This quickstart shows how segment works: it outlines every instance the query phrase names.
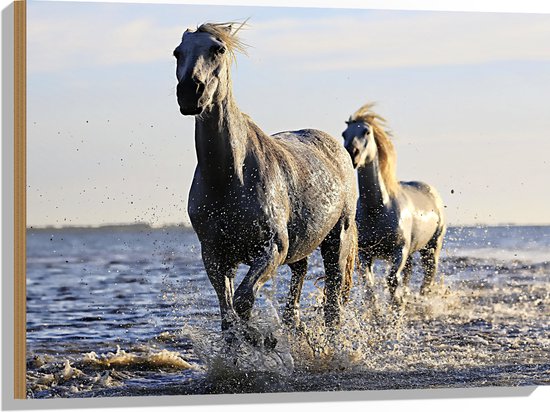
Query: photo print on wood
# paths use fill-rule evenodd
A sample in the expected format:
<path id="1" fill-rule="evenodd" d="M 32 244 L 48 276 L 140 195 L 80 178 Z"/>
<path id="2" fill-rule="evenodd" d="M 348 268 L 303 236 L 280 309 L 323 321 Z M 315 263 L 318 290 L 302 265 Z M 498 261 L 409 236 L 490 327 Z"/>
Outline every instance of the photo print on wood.
<path id="1" fill-rule="evenodd" d="M 550 92 L 550 15 L 530 14 L 169 4 L 18 1 L 16 16 L 25 29 L 16 36 L 17 90 L 23 101 L 16 101 L 16 207 L 16 301 L 16 397 L 37 399 L 177 395 L 386 390 L 549 385 L 550 357 L 550 196 L 547 189 L 550 120 L 544 105 Z"/>

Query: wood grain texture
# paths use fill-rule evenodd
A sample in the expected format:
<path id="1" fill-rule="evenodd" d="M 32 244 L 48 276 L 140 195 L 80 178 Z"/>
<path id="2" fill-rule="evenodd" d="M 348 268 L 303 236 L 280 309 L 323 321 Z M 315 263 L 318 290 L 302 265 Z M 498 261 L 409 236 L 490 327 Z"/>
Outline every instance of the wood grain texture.
<path id="1" fill-rule="evenodd" d="M 15 177 L 14 188 L 14 275 L 14 301 L 15 305 L 14 312 L 14 399 L 26 399 L 26 240 L 25 236 L 26 232 L 26 1 L 21 0 L 14 3 L 14 118 L 15 131 L 14 136 L 14 173 Z"/>

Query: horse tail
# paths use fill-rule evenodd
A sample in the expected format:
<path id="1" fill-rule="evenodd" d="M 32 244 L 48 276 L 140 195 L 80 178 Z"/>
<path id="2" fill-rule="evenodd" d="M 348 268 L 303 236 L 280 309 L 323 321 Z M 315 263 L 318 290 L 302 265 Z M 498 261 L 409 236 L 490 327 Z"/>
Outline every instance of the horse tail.
<path id="1" fill-rule="evenodd" d="M 353 221 L 348 230 L 350 235 L 349 242 L 350 242 L 349 251 L 346 262 L 345 269 L 343 276 L 342 291 L 343 303 L 347 303 L 349 299 L 353 282 L 353 275 L 356 265 L 357 256 L 358 252 L 358 235 L 356 223 L 357 222 Z"/>

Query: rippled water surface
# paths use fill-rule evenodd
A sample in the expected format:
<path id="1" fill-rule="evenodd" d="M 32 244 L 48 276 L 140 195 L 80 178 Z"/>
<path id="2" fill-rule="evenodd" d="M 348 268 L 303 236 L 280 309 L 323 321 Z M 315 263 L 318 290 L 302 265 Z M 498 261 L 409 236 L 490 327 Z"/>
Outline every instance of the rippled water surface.
<path id="1" fill-rule="evenodd" d="M 287 267 L 280 268 L 277 277 L 262 288 L 251 322 L 260 332 L 277 336 L 276 349 L 256 347 L 238 339 L 229 347 L 220 334 L 217 298 L 207 279 L 200 256 L 200 246 L 193 232 L 177 228 L 153 229 L 139 226 L 95 229 L 27 230 L 27 378 L 28 396 L 38 398 L 295 391 L 389 389 L 505 385 L 550 385 L 550 227 L 486 227 L 449 229 L 442 255 L 441 274 L 435 294 L 424 299 L 417 295 L 422 274 L 415 270 L 404 314 L 396 320 L 385 305 L 387 298 L 383 285 L 384 265 L 378 264 L 377 310 L 364 303 L 362 289 L 357 282 L 338 333 L 328 334 L 322 323 L 322 262 L 318 253 L 312 257 L 302 298 L 302 319 L 306 327 L 305 333 L 290 333 L 281 326 L 279 318 L 283 307 L 290 273 Z M 240 268 L 238 281 L 247 268 Z"/>

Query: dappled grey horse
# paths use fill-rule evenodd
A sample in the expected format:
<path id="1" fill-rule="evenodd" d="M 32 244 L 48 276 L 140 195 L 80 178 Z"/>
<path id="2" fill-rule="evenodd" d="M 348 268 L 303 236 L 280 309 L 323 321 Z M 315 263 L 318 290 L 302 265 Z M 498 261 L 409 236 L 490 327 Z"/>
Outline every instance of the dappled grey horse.
<path id="1" fill-rule="evenodd" d="M 174 54 L 177 60 L 177 99 L 182 115 L 195 115 L 195 144 L 198 161 L 189 195 L 188 210 L 192 225 L 200 240 L 204 267 L 219 299 L 223 332 L 249 320 L 256 294 L 262 285 L 274 275 L 278 266 L 288 264 L 292 271 L 291 285 L 283 319 L 290 325 L 299 326 L 299 300 L 309 255 L 320 245 L 325 268 L 325 322 L 329 327 L 338 324 L 345 289 L 349 289 L 354 266 L 357 241 L 355 218 L 357 195 L 354 170 L 348 154 L 337 140 L 325 133 L 310 129 L 267 135 L 246 115 L 239 110 L 233 96 L 230 74 L 230 67 L 237 51 L 243 51 L 244 47 L 231 25 L 206 23 L 194 30 L 186 30 Z M 239 263 L 250 266 L 238 288 L 234 291 L 234 279 Z M 260 337 L 249 324 L 244 335 L 255 341 Z"/>
<path id="2" fill-rule="evenodd" d="M 400 306 L 402 296 L 397 291 L 399 284 L 408 287 L 412 266 L 412 253 L 419 251 L 425 274 L 421 288 L 421 294 L 427 294 L 433 286 L 443 240 L 446 229 L 441 198 L 433 187 L 423 182 L 397 182 L 395 171 L 396 155 L 388 133 L 383 126 L 385 120 L 371 110 L 374 104 L 365 104 L 347 120 L 347 129 L 342 133 L 345 147 L 351 157 L 353 164 L 358 170 L 359 194 L 357 214 L 359 257 L 362 273 L 371 286 L 373 282 L 373 263 L 375 259 L 381 259 L 391 263 L 387 281 L 394 305 Z"/>

